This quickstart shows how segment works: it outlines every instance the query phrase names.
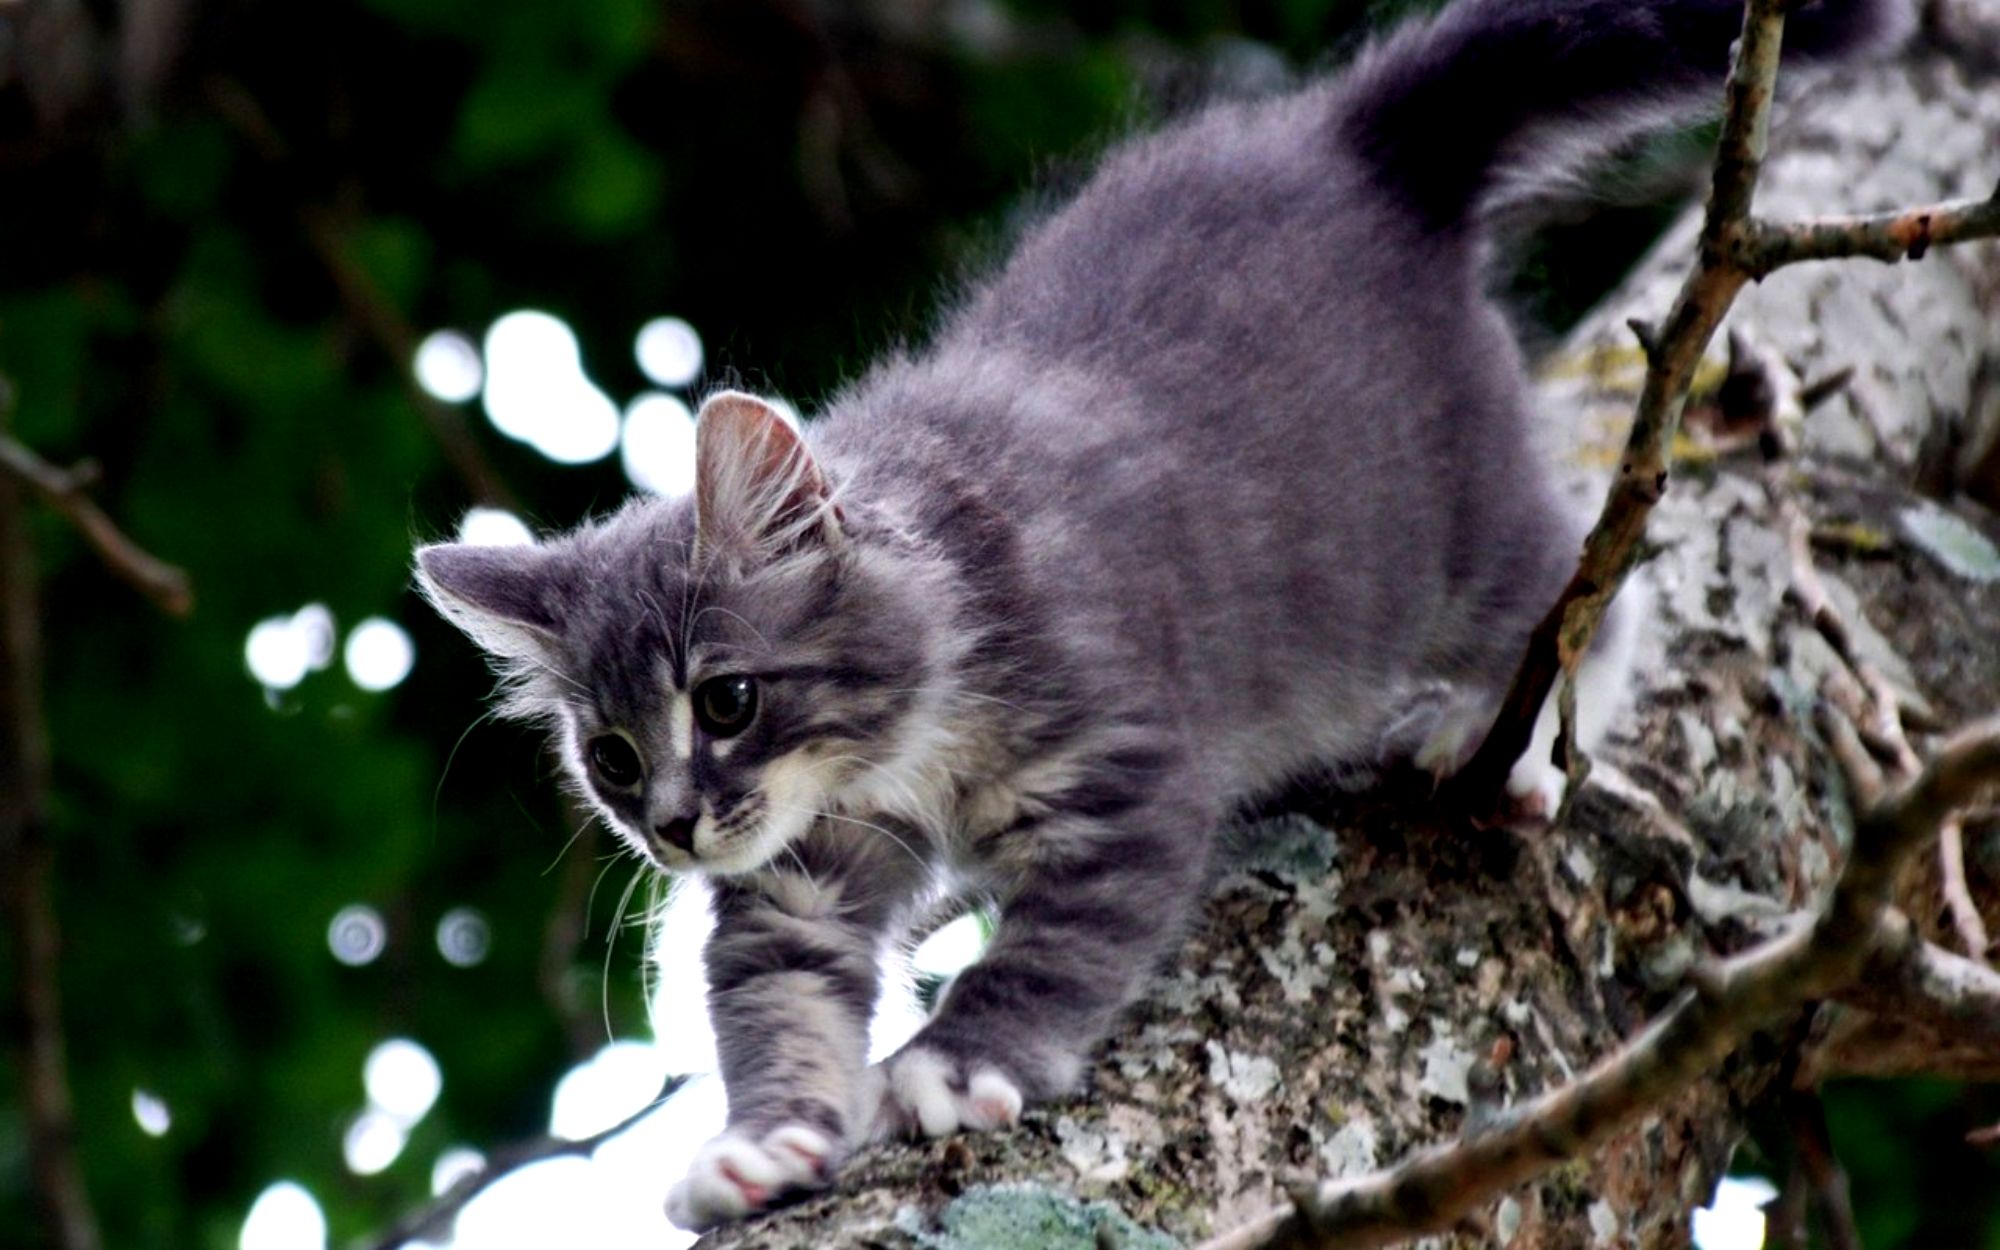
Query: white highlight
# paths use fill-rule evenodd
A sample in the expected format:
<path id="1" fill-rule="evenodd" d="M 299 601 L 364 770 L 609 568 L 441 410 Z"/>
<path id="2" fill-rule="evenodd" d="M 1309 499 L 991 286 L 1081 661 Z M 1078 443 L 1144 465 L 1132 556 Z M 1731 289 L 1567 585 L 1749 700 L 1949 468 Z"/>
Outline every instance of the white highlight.
<path id="1" fill-rule="evenodd" d="M 523 310 L 505 314 L 489 328 L 484 346 L 487 377 L 484 390 L 484 408 L 495 426 L 510 437 L 528 443 L 548 458 L 564 464 L 588 463 L 606 457 L 619 444 L 619 416 L 615 403 L 584 374 L 577 338 L 567 324 L 546 312 Z"/>
<path id="2" fill-rule="evenodd" d="M 625 412 L 621 440 L 621 462 L 627 478 L 636 488 L 667 497 L 681 497 L 693 492 L 696 474 L 695 419 L 688 406 L 676 397 L 658 392 L 647 392 L 635 399 Z"/>
<path id="3" fill-rule="evenodd" d="M 253 677 L 268 690 L 279 691 L 291 689 L 303 679 L 310 666 L 310 654 L 306 641 L 293 627 L 291 617 L 277 616 L 259 621 L 248 633 L 244 653 L 246 666 Z"/>
<path id="4" fill-rule="evenodd" d="M 370 617 L 357 624 L 349 634 L 344 651 L 344 663 L 350 679 L 363 690 L 379 692 L 393 688 L 406 678 L 414 663 L 414 646 L 407 632 L 393 622 L 381 617 Z"/>
<path id="5" fill-rule="evenodd" d="M 671 388 L 685 387 L 698 376 L 704 359 L 702 339 L 692 325 L 678 317 L 660 317 L 647 322 L 639 331 L 635 341 L 635 356 L 642 371 L 658 385 Z"/>
<path id="6" fill-rule="evenodd" d="M 953 976 L 978 959 L 986 944 L 986 934 L 980 917 L 974 912 L 954 920 L 935 931 L 918 946 L 911 958 L 913 967 L 920 973 L 943 977 Z"/>
<path id="7" fill-rule="evenodd" d="M 446 1148 L 438 1157 L 433 1168 L 431 1178 L 431 1191 L 434 1197 L 442 1195 L 462 1179 L 480 1172 L 486 1165 L 485 1156 L 480 1152 L 467 1146 L 457 1145 Z"/>
<path id="8" fill-rule="evenodd" d="M 303 647 L 307 668 L 311 671 L 323 671 L 331 665 L 336 649 L 336 628 L 333 614 L 325 604 L 310 603 L 298 610 L 291 618 L 291 628 L 298 637 Z"/>
<path id="9" fill-rule="evenodd" d="M 365 1060 L 363 1071 L 364 1087 L 373 1106 L 404 1126 L 413 1125 L 427 1113 L 441 1092 L 442 1076 L 437 1062 L 426 1048 L 408 1038 L 392 1038 L 377 1045 Z"/>
<path id="10" fill-rule="evenodd" d="M 1711 1206 L 1694 1210 L 1692 1221 L 1692 1238 L 1698 1250 L 1757 1250 L 1765 1244 L 1766 1223 L 1762 1206 L 1777 1196 L 1778 1190 L 1769 1180 L 1759 1176 L 1727 1176 L 1719 1183 Z"/>
<path id="11" fill-rule="evenodd" d="M 374 1107 L 364 1111 L 351 1122 L 343 1138 L 343 1153 L 347 1168 L 356 1175 L 367 1176 L 378 1174 L 392 1164 L 400 1154 L 407 1140 L 407 1129 L 393 1116 Z"/>
<path id="12" fill-rule="evenodd" d="M 339 962 L 351 966 L 364 966 L 379 957 L 386 945 L 386 924 L 378 911 L 367 904 L 352 904 L 338 911 L 328 926 L 327 939 L 330 951 Z"/>
<path id="13" fill-rule="evenodd" d="M 565 1073 L 554 1093 L 550 1125 L 551 1135 L 574 1141 L 607 1130 L 639 1112 L 660 1093 L 669 1070 L 658 1047 L 636 1042 L 614 1042 L 601 1049 L 593 1058 Z"/>
<path id="14" fill-rule="evenodd" d="M 132 1114 L 140 1129 L 149 1136 L 159 1138 L 168 1132 L 172 1124 L 171 1112 L 164 1100 L 158 1095 L 142 1087 L 133 1089 L 131 1103 Z"/>
<path id="15" fill-rule="evenodd" d="M 519 517 L 503 509 L 484 507 L 473 507 L 466 512 L 460 523 L 457 536 L 460 542 L 476 546 L 504 546 L 533 545 L 535 541 L 532 531 Z"/>
<path id="16" fill-rule="evenodd" d="M 701 879 L 684 875 L 675 878 L 670 895 L 652 935 L 651 958 L 655 968 L 648 1014 L 665 1070 L 674 1073 L 712 1072 L 718 1068 L 714 1036 L 707 1009 L 707 982 L 698 953 L 703 949 L 713 928 L 709 886 Z"/>
<path id="17" fill-rule="evenodd" d="M 429 395 L 449 403 L 464 403 L 478 395 L 485 377 L 478 349 L 468 336 L 453 330 L 439 330 L 425 337 L 414 356 L 413 371 L 419 384 Z"/>
<path id="18" fill-rule="evenodd" d="M 335 623 L 331 611 L 323 604 L 311 602 L 289 616 L 272 616 L 259 621 L 249 632 L 245 645 L 245 663 L 250 672 L 268 691 L 287 691 L 300 683 L 308 672 L 324 670 L 331 664 L 335 647 Z"/>
<path id="19" fill-rule="evenodd" d="M 490 948 L 490 927 L 483 914 L 470 907 L 458 907 L 450 910 L 440 919 L 436 932 L 436 942 L 440 953 L 447 962 L 458 967 L 473 967 L 484 961 Z"/>
<path id="20" fill-rule="evenodd" d="M 321 1208 L 310 1192 L 296 1182 L 285 1180 L 269 1185 L 253 1203 L 245 1219 L 239 1238 L 239 1250 L 325 1250 L 327 1227 Z"/>

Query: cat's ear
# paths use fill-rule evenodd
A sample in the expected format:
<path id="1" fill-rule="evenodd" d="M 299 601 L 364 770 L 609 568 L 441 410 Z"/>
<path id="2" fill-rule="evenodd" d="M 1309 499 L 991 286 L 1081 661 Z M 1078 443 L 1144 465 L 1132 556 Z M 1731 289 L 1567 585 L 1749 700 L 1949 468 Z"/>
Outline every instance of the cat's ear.
<path id="1" fill-rule="evenodd" d="M 815 544 L 832 547 L 840 543 L 840 517 L 827 478 L 794 427 L 770 403 L 740 391 L 722 391 L 705 401 L 697 418 L 696 475 L 697 542 L 701 549 L 744 557 L 773 555 Z"/>
<path id="2" fill-rule="evenodd" d="M 511 660 L 544 662 L 564 627 L 563 609 L 569 593 L 559 560 L 551 551 L 532 545 L 491 546 L 462 543 L 443 543 L 422 547 L 416 552 L 419 587 L 439 612 L 492 655 Z"/>

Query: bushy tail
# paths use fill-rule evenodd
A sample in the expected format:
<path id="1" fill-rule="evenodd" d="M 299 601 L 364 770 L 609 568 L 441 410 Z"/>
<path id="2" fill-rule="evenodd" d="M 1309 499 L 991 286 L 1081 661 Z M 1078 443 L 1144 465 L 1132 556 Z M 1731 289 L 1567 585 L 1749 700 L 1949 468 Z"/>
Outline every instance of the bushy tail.
<path id="1" fill-rule="evenodd" d="M 1343 139 L 1434 229 L 1464 222 L 1490 188 L 1498 168 L 1556 134 L 1667 107 L 1697 108 L 1705 94 L 1718 101 L 1731 43 L 1741 31 L 1743 0 L 1459 0 L 1431 21 L 1412 23 L 1366 53 L 1347 77 L 1337 121 Z M 1813 0 L 1789 14 L 1783 39 L 1786 61 L 1824 60 L 1888 44 L 1907 26 L 1909 0 Z"/>

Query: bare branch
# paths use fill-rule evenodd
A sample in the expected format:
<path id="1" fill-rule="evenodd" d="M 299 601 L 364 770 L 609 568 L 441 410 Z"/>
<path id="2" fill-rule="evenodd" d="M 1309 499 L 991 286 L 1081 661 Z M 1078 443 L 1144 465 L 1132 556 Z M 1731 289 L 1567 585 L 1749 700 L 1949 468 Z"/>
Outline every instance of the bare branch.
<path id="1" fill-rule="evenodd" d="M 565 1156 L 589 1156 L 602 1144 L 630 1130 L 671 1098 L 690 1078 L 670 1075 L 655 1098 L 623 1120 L 590 1136 L 574 1139 L 545 1136 L 494 1151 L 481 1168 L 462 1177 L 424 1207 L 403 1217 L 368 1244 L 372 1250 L 396 1250 L 409 1242 L 447 1239 L 458 1214 L 479 1194 L 506 1175 L 527 1165 Z"/>
<path id="2" fill-rule="evenodd" d="M 95 466 L 83 465 L 66 471 L 49 464 L 12 437 L 0 433 L 0 469 L 34 491 L 38 496 L 65 516 L 80 531 L 110 571 L 142 593 L 162 611 L 183 618 L 193 609 L 193 595 L 186 572 L 156 558 L 132 542 L 83 490 L 96 476 Z"/>
<path id="3" fill-rule="evenodd" d="M 1941 890 L 1954 926 L 1968 956 L 1975 960 L 1983 960 L 1991 942 L 1976 903 L 1971 894 L 1964 867 L 1962 817 L 1955 813 L 1940 830 L 1939 849 Z"/>
<path id="4" fill-rule="evenodd" d="M 1467 812 L 1491 811 L 1513 766 L 1525 748 L 1560 667 L 1573 671 L 1605 610 L 1622 583 L 1651 512 L 1667 487 L 1669 451 L 1701 353 L 1748 275 L 1730 261 L 1726 240 L 1746 217 L 1762 159 L 1779 56 L 1784 7 L 1776 0 L 1751 0 L 1726 88 L 1727 109 L 1696 261 L 1664 323 L 1643 339 L 1648 367 L 1626 447 L 1601 514 L 1586 539 L 1578 570 L 1536 628 L 1494 723 L 1471 760 L 1445 787 L 1445 798 Z"/>
<path id="5" fill-rule="evenodd" d="M 296 209 L 300 230 L 333 285 L 348 314 L 388 360 L 446 458 L 476 501 L 519 511 L 514 495 L 485 455 L 459 411 L 428 394 L 415 380 L 411 366 L 420 339 L 415 329 L 355 255 L 349 225 L 325 207 L 301 202 Z M 230 79 L 215 79 L 208 84 L 208 101 L 257 155 L 275 169 L 286 172 L 292 161 L 289 149 L 255 97 L 242 84 Z"/>
<path id="6" fill-rule="evenodd" d="M 10 1001 L 4 1016 L 11 1078 L 16 1081 L 28 1166 L 35 1199 L 47 1223 L 47 1243 L 62 1250 L 97 1250 L 103 1243 L 78 1158 L 76 1113 L 68 1079 L 59 974 L 62 941 L 53 896 L 54 852 L 47 833 L 49 758 L 43 703 L 38 580 L 26 522 L 25 492 L 13 474 L 0 473 L 0 926 L 11 963 Z"/>
<path id="7" fill-rule="evenodd" d="M 1808 261 L 1863 257 L 1889 262 L 1921 259 L 1932 246 L 2000 236 L 2000 189 L 1994 196 L 1983 200 L 1962 200 L 1865 216 L 1831 217 L 1792 222 L 1748 221 L 1731 238 L 1732 261 L 1757 281 L 1783 266 Z"/>

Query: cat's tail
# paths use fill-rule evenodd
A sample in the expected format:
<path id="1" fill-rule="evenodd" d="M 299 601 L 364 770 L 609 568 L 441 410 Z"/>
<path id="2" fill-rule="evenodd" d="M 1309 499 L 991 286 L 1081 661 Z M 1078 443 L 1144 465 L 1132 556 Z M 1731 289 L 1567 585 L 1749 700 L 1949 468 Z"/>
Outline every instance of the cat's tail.
<path id="1" fill-rule="evenodd" d="M 1742 28 L 1743 0 L 1459 0 L 1434 19 L 1410 24 L 1364 54 L 1345 77 L 1335 120 L 1340 140 L 1371 166 L 1384 186 L 1437 230 L 1469 221 L 1504 167 L 1525 161 L 1577 129 L 1626 125 L 1719 100 L 1731 44 Z M 1813 0 L 1789 14 L 1783 35 L 1786 63 L 1829 59 L 1891 45 L 1912 23 L 1911 0 Z"/>

